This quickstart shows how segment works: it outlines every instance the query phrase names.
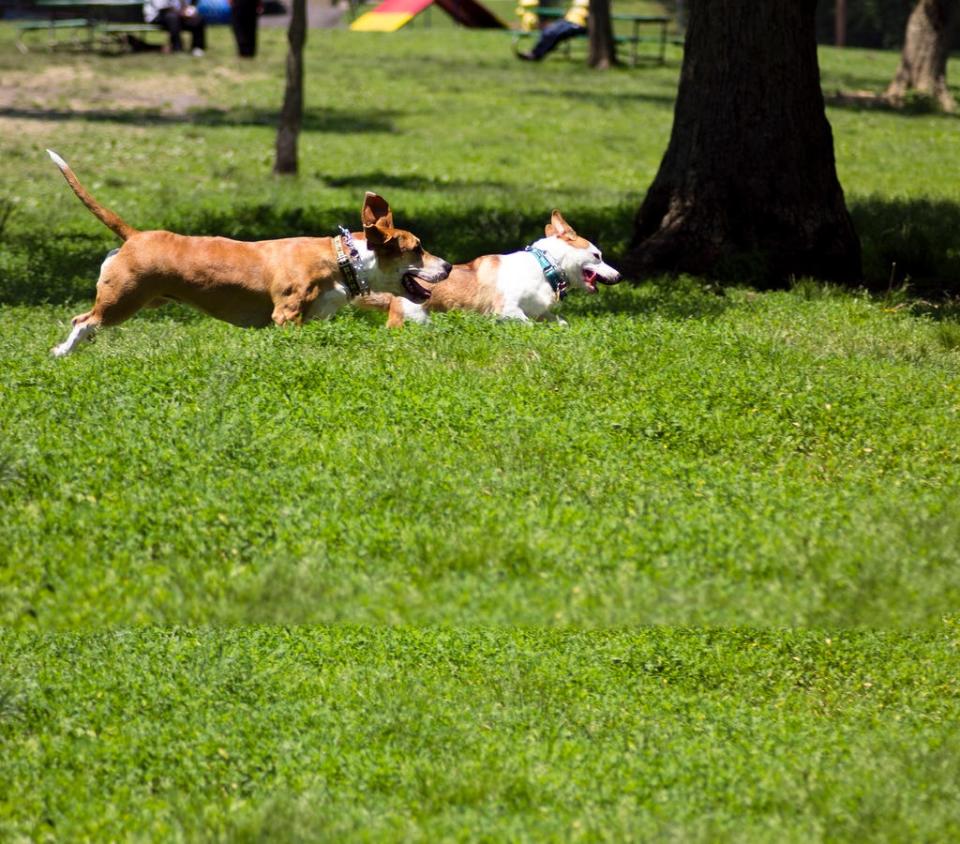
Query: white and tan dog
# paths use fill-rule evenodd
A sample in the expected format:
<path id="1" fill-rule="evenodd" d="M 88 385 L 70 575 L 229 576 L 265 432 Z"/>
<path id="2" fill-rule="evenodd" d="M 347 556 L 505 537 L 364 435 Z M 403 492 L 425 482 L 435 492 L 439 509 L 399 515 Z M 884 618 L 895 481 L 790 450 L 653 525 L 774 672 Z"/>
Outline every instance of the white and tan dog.
<path id="1" fill-rule="evenodd" d="M 126 242 L 119 249 L 111 251 L 101 266 L 93 309 L 72 319 L 73 328 L 67 340 L 52 350 L 57 357 L 68 354 L 100 327 L 119 324 L 141 309 L 176 301 L 187 303 L 214 317 L 245 328 L 294 323 L 331 316 L 358 293 L 369 291 L 409 297 L 411 301 L 424 302 L 432 294 L 421 282 L 432 284 L 448 276 L 451 264 L 426 252 L 413 233 L 394 228 L 390 207 L 381 196 L 367 192 L 361 212 L 364 233 L 319 238 L 299 237 L 246 243 L 219 237 L 185 236 L 165 231 L 137 231 L 91 197 L 61 157 L 47 150 L 76 194 L 94 215 Z"/>
<path id="2" fill-rule="evenodd" d="M 455 264 L 447 279 L 434 286 L 429 300 L 420 304 L 386 294 L 372 294 L 356 299 L 357 306 L 388 311 L 387 327 L 401 327 L 406 319 L 422 323 L 427 321 L 429 312 L 457 310 L 480 312 L 523 321 L 546 320 L 567 324 L 551 310 L 570 289 L 583 289 L 590 293 L 597 293 L 597 283 L 615 284 L 622 280 L 617 270 L 603 262 L 600 250 L 575 232 L 558 210 L 553 210 L 550 224 L 545 225 L 545 236 L 523 251 L 506 254 L 482 256 L 467 264 Z"/>

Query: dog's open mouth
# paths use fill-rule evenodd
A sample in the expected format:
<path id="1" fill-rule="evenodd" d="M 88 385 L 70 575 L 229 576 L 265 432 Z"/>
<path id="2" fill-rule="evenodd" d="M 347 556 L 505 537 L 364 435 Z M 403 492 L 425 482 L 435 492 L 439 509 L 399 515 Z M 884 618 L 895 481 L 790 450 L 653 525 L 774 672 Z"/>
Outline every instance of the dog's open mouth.
<path id="1" fill-rule="evenodd" d="M 584 267 L 582 270 L 583 281 L 586 288 L 590 293 L 597 293 L 597 282 L 599 277 L 597 273 L 588 267 Z"/>
<path id="2" fill-rule="evenodd" d="M 402 284 L 408 295 L 408 298 L 415 303 L 420 303 L 425 301 L 430 298 L 431 294 L 429 290 L 422 286 L 413 272 L 408 272 L 402 276 Z"/>

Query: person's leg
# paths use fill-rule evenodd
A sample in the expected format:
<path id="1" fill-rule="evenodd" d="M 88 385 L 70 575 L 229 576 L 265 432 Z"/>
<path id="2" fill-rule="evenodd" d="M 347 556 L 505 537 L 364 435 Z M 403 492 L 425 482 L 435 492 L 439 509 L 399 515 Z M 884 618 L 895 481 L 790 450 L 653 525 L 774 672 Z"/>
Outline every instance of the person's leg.
<path id="1" fill-rule="evenodd" d="M 587 32 L 586 28 L 571 23 L 564 19 L 548 24 L 541 32 L 538 41 L 530 52 L 517 53 L 521 59 L 540 61 L 562 41 Z"/>
<path id="2" fill-rule="evenodd" d="M 176 52 L 182 51 L 181 28 L 181 19 L 179 13 L 173 9 L 169 8 L 163 10 L 155 22 L 160 24 L 170 35 L 170 40 L 169 42 L 171 51 Z"/>
<path id="3" fill-rule="evenodd" d="M 183 27 L 191 33 L 191 44 L 192 50 L 206 50 L 205 33 L 205 19 L 198 13 L 188 17 L 182 18 Z"/>
<path id="4" fill-rule="evenodd" d="M 547 26 L 542 32 L 540 39 L 531 52 L 534 58 L 541 59 L 558 46 L 561 42 L 585 33 L 587 29 L 562 19 Z"/>
<path id="5" fill-rule="evenodd" d="M 257 29 L 257 0 L 235 0 L 232 12 L 232 25 L 237 45 L 238 55 L 247 58 L 253 58 L 256 53 Z"/>
<path id="6" fill-rule="evenodd" d="M 244 56 L 247 48 L 245 37 L 245 30 L 242 11 L 242 5 L 241 0 L 234 0 L 231 9 L 231 26 L 235 39 L 239 56 Z"/>

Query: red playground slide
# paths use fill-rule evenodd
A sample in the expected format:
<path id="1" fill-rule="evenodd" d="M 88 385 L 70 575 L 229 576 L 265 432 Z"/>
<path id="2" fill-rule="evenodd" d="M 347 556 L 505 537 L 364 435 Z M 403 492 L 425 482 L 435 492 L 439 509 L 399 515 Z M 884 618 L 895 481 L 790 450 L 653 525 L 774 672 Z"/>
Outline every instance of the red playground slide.
<path id="1" fill-rule="evenodd" d="M 472 28 L 506 28 L 506 25 L 476 0 L 385 0 L 380 5 L 355 20 L 350 28 L 355 31 L 374 31 L 391 32 L 399 29 L 432 4 L 435 3 L 461 25 Z"/>

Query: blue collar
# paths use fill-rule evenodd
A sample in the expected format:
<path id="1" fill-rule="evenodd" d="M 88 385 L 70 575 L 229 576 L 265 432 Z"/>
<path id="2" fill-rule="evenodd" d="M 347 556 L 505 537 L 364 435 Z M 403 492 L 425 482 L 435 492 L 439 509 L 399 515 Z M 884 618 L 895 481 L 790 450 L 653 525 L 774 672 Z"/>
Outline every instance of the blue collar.
<path id="1" fill-rule="evenodd" d="M 562 271 L 543 250 L 531 245 L 526 247 L 525 250 L 531 253 L 538 261 L 546 279 L 557 296 L 557 298 L 562 300 L 567 294 L 568 283 L 566 277 Z"/>

